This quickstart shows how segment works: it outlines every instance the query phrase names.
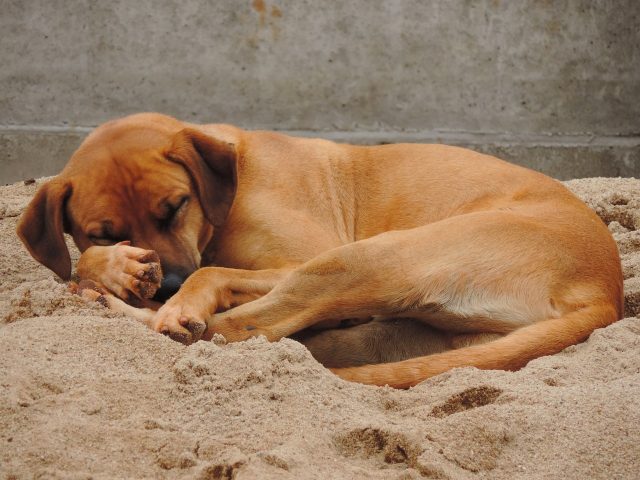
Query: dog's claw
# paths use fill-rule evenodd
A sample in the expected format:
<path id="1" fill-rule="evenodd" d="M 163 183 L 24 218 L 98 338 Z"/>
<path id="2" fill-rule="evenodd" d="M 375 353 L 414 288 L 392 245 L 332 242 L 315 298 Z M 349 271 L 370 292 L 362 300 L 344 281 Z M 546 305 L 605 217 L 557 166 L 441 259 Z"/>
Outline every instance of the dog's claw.
<path id="1" fill-rule="evenodd" d="M 138 261 L 141 263 L 160 263 L 160 259 L 158 255 L 155 251 L 151 250 L 149 250 L 144 253 L 138 257 Z"/>
<path id="2" fill-rule="evenodd" d="M 137 289 L 140 294 L 141 298 L 152 298 L 159 287 L 155 284 L 147 282 L 140 282 Z"/>
<path id="3" fill-rule="evenodd" d="M 176 341 L 185 345 L 189 345 L 193 342 L 190 335 L 186 333 L 173 331 L 168 333 L 168 335 L 172 340 Z"/>

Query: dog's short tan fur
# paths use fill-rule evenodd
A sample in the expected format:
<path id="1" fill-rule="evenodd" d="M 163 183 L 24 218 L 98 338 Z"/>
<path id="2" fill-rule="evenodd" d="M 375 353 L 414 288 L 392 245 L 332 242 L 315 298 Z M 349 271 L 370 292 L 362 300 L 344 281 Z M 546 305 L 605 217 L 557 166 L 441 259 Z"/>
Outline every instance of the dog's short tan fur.
<path id="1" fill-rule="evenodd" d="M 296 334 L 331 366 L 358 365 L 334 370 L 343 379 L 405 388 L 451 368 L 467 366 L 489 369 L 518 369 L 537 356 L 555 353 L 587 338 L 592 331 L 620 319 L 623 309 L 621 268 L 615 242 L 599 218 L 559 183 L 543 175 L 479 153 L 449 146 L 404 144 L 371 147 L 343 145 L 317 139 L 294 138 L 276 133 L 244 130 L 226 125 L 193 125 L 157 114 L 140 114 L 107 123 L 91 133 L 58 177 L 41 187 L 21 220 L 18 232 L 34 257 L 64 278 L 70 277 L 71 267 L 62 232 L 69 231 L 83 254 L 79 267 L 80 275 L 100 282 L 125 302 L 152 296 L 159 282 L 150 271 L 158 268 L 149 251 L 158 253 L 164 271 L 192 275 L 151 319 L 152 310 L 143 310 L 152 327 L 188 343 L 220 332 L 231 342 L 261 334 L 272 340 Z M 407 325 L 408 331 L 423 324 L 425 347 L 409 348 L 406 356 L 381 354 L 381 336 Z M 343 330 L 309 331 L 309 327 L 349 320 L 363 322 L 375 321 Z M 374 353 L 348 356 L 362 346 Z M 396 361 L 426 351 L 434 354 Z M 342 340 L 349 348 L 331 350 Z M 361 365 L 379 360 L 391 363 Z M 397 338 L 394 348 L 402 350 Z"/>

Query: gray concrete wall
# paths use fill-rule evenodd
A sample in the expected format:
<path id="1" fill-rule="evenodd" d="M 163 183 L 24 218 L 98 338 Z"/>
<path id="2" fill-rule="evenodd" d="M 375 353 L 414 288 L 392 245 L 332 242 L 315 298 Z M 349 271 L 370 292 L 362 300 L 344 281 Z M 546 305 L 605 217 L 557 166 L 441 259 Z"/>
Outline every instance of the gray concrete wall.
<path id="1" fill-rule="evenodd" d="M 364 143 L 396 141 L 442 141 L 490 152 L 561 178 L 600 175 L 640 176 L 640 3 L 636 0 L 605 1 L 411 0 L 313 1 L 309 0 L 127 1 L 0 0 L 0 159 L 2 183 L 57 172 L 90 128 L 108 119 L 140 111 L 160 111 L 190 121 L 235 123 L 247 128 L 266 128 Z"/>

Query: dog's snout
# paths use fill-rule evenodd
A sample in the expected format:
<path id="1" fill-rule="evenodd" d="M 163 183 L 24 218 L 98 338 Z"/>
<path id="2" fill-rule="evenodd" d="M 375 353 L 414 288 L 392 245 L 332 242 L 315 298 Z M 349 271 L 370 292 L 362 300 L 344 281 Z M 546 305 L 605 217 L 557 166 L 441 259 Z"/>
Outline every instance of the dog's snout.
<path id="1" fill-rule="evenodd" d="M 184 277 L 175 273 L 169 273 L 164 276 L 160 287 L 157 291 L 153 299 L 159 301 L 164 302 L 172 296 L 177 292 L 184 281 L 186 277 Z"/>

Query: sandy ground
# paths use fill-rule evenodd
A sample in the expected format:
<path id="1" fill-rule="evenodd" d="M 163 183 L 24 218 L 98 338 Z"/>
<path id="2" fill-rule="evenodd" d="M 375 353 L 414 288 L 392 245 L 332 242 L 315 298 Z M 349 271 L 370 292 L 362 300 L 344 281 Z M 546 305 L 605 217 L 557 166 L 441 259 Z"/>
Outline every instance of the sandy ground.
<path id="1" fill-rule="evenodd" d="M 405 391 L 350 384 L 337 379 L 314 360 L 303 346 L 289 339 L 271 344 L 259 339 L 240 344 L 222 345 L 200 342 L 187 348 L 120 316 L 68 294 L 52 273 L 32 260 L 14 235 L 17 218 L 37 187 L 18 184 L 0 189 L 0 478 L 122 478 L 281 479 L 318 478 L 409 479 L 413 478 L 492 479 L 535 478 L 593 479 L 638 478 L 640 470 L 640 321 L 636 316 L 640 311 L 640 181 L 631 179 L 585 179 L 566 183 L 607 221 L 621 249 L 624 268 L 628 318 L 594 333 L 588 341 L 556 355 L 535 360 L 520 372 L 482 371 L 471 368 L 453 370 Z"/>

